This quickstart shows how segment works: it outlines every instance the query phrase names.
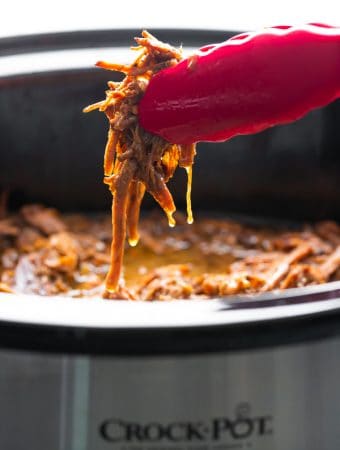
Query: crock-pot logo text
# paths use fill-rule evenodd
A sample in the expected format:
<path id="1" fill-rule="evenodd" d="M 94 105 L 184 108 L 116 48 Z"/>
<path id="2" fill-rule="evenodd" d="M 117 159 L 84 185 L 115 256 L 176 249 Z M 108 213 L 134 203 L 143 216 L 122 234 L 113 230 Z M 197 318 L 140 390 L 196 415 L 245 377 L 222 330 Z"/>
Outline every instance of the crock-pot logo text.
<path id="1" fill-rule="evenodd" d="M 273 433 L 273 421 L 272 416 L 267 415 L 259 416 L 245 414 L 243 410 L 242 414 L 238 413 L 233 417 L 217 417 L 207 421 L 175 421 L 167 423 L 163 423 L 159 421 L 151 421 L 146 423 L 130 421 L 115 418 L 111 418 L 103 421 L 99 427 L 99 432 L 101 437 L 108 442 L 115 443 L 148 443 L 171 442 L 175 443 L 188 442 L 214 442 L 228 439 L 236 440 L 247 439 L 252 437 L 269 435 Z"/>

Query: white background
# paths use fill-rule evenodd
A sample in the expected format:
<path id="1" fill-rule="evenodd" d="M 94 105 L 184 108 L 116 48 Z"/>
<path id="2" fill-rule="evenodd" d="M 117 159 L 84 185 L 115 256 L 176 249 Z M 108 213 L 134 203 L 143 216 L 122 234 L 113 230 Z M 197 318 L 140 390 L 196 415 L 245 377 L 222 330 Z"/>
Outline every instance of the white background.
<path id="1" fill-rule="evenodd" d="M 294 0 L 279 1 L 271 0 L 210 0 L 204 1 L 196 0 L 172 0 L 168 2 L 164 0 L 152 1 L 144 0 L 82 0 L 21 0 L 17 1 L 9 0 L 1 0 L 0 27 L 0 36 L 69 30 L 93 29 L 98 28 L 123 28 L 127 27 L 138 28 L 167 27 L 224 29 L 239 30 L 251 30 L 265 26 L 284 24 L 299 24 L 309 22 L 323 22 L 340 26 L 340 0 L 308 1 Z"/>

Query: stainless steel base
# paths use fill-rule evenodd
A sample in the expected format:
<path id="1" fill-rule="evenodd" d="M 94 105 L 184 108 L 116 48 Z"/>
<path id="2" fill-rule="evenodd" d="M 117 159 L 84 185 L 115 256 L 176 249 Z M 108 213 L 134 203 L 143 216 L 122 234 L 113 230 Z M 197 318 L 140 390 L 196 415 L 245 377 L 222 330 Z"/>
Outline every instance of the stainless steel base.
<path id="1" fill-rule="evenodd" d="M 49 449 L 68 450 L 157 450 L 219 450 L 242 449 L 265 450 L 337 450 L 340 442 L 340 337 L 322 341 L 280 348 L 232 353 L 174 357 L 96 358 L 73 356 L 54 356 L 21 352 L 0 352 L 0 427 L 0 448 L 8 450 L 45 450 Z"/>

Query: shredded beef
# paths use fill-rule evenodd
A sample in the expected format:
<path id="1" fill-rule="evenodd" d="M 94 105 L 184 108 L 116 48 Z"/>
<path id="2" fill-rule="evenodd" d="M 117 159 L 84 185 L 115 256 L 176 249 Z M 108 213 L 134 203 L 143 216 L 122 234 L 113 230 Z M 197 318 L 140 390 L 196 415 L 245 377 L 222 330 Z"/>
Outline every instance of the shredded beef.
<path id="1" fill-rule="evenodd" d="M 21 209 L 21 213 L 25 221 L 29 224 L 41 231 L 47 235 L 48 235 L 66 230 L 66 225 L 60 218 L 57 211 L 53 209 L 47 208 L 40 205 L 27 205 Z"/>
<path id="2" fill-rule="evenodd" d="M 112 231 L 111 262 L 106 281 L 106 290 L 117 297 L 121 294 L 119 285 L 123 258 L 125 238 L 127 234 L 129 244 L 134 247 L 139 241 L 138 223 L 141 203 L 146 191 L 150 193 L 166 213 L 170 227 L 176 225 L 173 216 L 176 209 L 173 199 L 166 185 L 178 166 L 185 168 L 188 176 L 187 199 L 188 223 L 193 222 L 190 199 L 192 176 L 192 166 L 195 154 L 195 145 L 175 145 L 145 131 L 138 123 L 138 104 L 152 76 L 161 70 L 176 65 L 182 58 L 181 51 L 159 41 L 145 30 L 140 38 L 134 38 L 139 46 L 133 49 L 138 51 L 138 56 L 131 65 L 124 65 L 99 61 L 96 66 L 106 69 L 125 73 L 125 79 L 120 83 L 109 81 L 105 100 L 89 106 L 83 111 L 87 112 L 97 109 L 105 113 L 109 121 L 109 129 L 104 158 L 104 181 L 108 186 L 113 195 L 112 212 Z"/>
<path id="3" fill-rule="evenodd" d="M 0 235 L 0 292 L 13 293 L 30 293 L 42 295 L 65 295 L 75 297 L 102 297 L 107 299 L 146 300 L 163 300 L 219 297 L 240 294 L 250 295 L 266 291 L 305 286 L 340 280 L 340 245 L 336 243 L 340 237 L 340 228 L 335 222 L 319 223 L 294 229 L 247 226 L 241 223 L 225 219 L 200 219 L 188 228 L 183 217 L 179 216 L 177 227 L 169 230 L 166 222 L 157 214 L 152 214 L 141 220 L 140 231 L 141 241 L 138 247 L 126 247 L 124 274 L 125 282 L 121 281 L 119 292 L 110 292 L 104 289 L 105 277 L 110 265 L 110 219 L 104 216 L 62 215 L 54 210 L 35 205 L 28 205 L 16 214 L 7 214 L 2 220 L 14 227 L 17 232 Z"/>
<path id="4" fill-rule="evenodd" d="M 185 299 L 189 298 L 193 293 L 193 288 L 192 283 L 189 277 L 190 269 L 187 265 L 172 265 L 160 267 L 154 270 L 142 280 L 141 285 L 137 291 L 137 296 L 143 300 L 162 300 Z"/>

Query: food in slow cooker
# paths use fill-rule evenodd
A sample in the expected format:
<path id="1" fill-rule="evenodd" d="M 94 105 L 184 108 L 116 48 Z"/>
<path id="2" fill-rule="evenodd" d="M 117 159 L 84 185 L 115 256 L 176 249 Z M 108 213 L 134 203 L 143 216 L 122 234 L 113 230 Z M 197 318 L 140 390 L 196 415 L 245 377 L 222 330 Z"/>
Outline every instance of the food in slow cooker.
<path id="1" fill-rule="evenodd" d="M 144 30 L 142 38 L 135 38 L 139 46 L 140 53 L 131 65 L 125 65 L 102 62 L 98 62 L 97 66 L 110 70 L 122 71 L 127 75 L 121 83 L 109 82 L 105 100 L 89 106 L 83 110 L 87 112 L 97 109 L 105 113 L 109 121 L 109 129 L 104 158 L 104 183 L 108 184 L 113 196 L 112 209 L 112 239 L 111 262 L 106 281 L 106 290 L 121 296 L 119 282 L 121 271 L 126 233 L 131 246 L 135 246 L 139 241 L 138 225 L 141 203 L 146 191 L 150 193 L 165 212 L 171 227 L 175 225 L 173 214 L 176 209 L 172 196 L 165 184 L 173 175 L 178 165 L 186 169 L 188 174 L 187 202 L 188 222 L 193 223 L 190 198 L 193 160 L 195 153 L 195 145 L 174 145 L 155 135 L 148 133 L 138 123 L 138 105 L 151 77 L 162 69 L 176 65 L 182 58 L 181 51 L 159 41 Z"/>
<path id="2" fill-rule="evenodd" d="M 137 245 L 139 237 L 137 228 L 140 207 L 145 191 L 149 191 L 167 214 L 170 226 L 174 226 L 174 201 L 166 185 L 178 165 L 185 168 L 188 173 L 187 204 L 188 222 L 192 222 L 190 199 L 192 168 L 195 152 L 195 144 L 200 141 L 223 141 L 237 135 L 255 133 L 275 125 L 292 122 L 313 109 L 325 105 L 340 96 L 339 72 L 339 47 L 340 33 L 338 28 L 322 24 L 309 24 L 301 27 L 280 26 L 235 36 L 220 44 L 209 44 L 184 60 L 181 51 L 159 41 L 145 31 L 141 38 L 136 38 L 139 54 L 131 65 L 97 62 L 98 67 L 125 73 L 125 78 L 121 83 L 109 82 L 105 100 L 85 108 L 86 112 L 98 109 L 104 112 L 109 120 L 109 131 L 104 160 L 104 182 L 108 184 L 113 195 L 112 214 L 113 235 L 111 253 L 111 264 L 106 281 L 106 291 L 120 295 L 119 284 L 126 232 L 131 246 Z M 306 72 L 313 75 L 305 77 Z"/>
<path id="3" fill-rule="evenodd" d="M 140 221 L 140 246 L 126 248 L 124 275 L 127 284 L 121 286 L 121 297 L 128 299 L 155 300 L 210 298 L 238 294 L 254 294 L 273 290 L 312 285 L 340 279 L 340 225 L 330 221 L 291 227 L 283 226 L 252 226 L 233 220 L 222 218 L 199 218 L 189 227 L 179 215 L 177 227 L 169 229 L 167 222 L 159 213 L 152 213 Z M 105 278 L 110 263 L 111 222 L 105 215 L 62 214 L 55 210 L 38 205 L 25 205 L 17 214 L 2 211 L 0 222 L 0 292 L 81 297 L 102 297 Z M 116 298 L 115 294 L 106 292 L 106 298 Z"/>

